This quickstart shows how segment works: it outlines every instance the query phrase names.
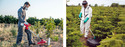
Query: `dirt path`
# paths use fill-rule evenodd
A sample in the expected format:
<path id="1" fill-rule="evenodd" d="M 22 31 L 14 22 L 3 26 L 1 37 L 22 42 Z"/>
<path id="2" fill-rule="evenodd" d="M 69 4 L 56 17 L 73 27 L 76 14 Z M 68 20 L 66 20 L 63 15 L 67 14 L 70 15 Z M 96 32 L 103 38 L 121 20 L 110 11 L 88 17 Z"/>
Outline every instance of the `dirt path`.
<path id="1" fill-rule="evenodd" d="M 83 46 L 89 47 L 86 42 L 87 41 L 84 37 L 84 34 L 80 39 L 81 42 L 83 42 Z M 88 38 L 93 38 L 93 36 L 92 36 L 90 31 L 89 30 Z"/>
<path id="2" fill-rule="evenodd" d="M 48 46 L 47 43 L 42 46 L 38 45 L 28 46 L 28 41 L 26 36 L 27 36 L 24 32 L 23 36 L 24 35 L 22 40 L 22 44 L 23 46 L 21 47 L 47 47 Z M 59 37 L 58 41 L 52 41 L 51 39 L 50 45 L 51 43 L 51 47 L 63 47 L 63 41 L 61 37 Z M 41 40 L 37 38 L 39 37 L 34 37 L 36 36 L 32 37 L 32 42 L 36 44 L 38 44 L 36 43 L 40 41 Z M 47 41 L 49 39 L 45 38 L 43 39 Z M 25 41 L 25 42 L 24 43 L 24 41 Z"/>

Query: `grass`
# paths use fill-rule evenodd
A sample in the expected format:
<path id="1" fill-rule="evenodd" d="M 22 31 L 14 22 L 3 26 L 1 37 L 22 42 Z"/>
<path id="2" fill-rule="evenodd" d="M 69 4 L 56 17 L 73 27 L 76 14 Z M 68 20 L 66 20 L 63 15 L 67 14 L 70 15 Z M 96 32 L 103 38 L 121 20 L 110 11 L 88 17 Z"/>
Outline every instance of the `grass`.
<path id="1" fill-rule="evenodd" d="M 15 28 L 12 24 L 11 27 L 0 28 L 1 30 L 2 28 L 2 32 L 0 29 L 0 47 L 17 47 L 16 42 L 17 35 L 18 31 L 18 27 L 16 26 Z M 43 29 L 43 30 L 39 32 L 39 36 L 43 38 L 45 40 L 47 40 L 46 33 L 45 34 L 46 30 L 47 29 Z M 22 40 L 21 45 L 18 46 L 23 47 L 28 44 L 25 44 L 25 41 L 23 37 Z M 50 42 L 55 42 L 59 43 L 61 42 L 56 40 L 58 40 L 60 39 L 56 37 L 55 40 L 57 41 L 53 41 L 53 40 Z M 63 31 L 60 29 L 56 30 L 61 32 Z M 58 34 L 54 33 L 54 35 L 59 35 L 63 33 Z M 36 30 L 33 30 L 33 32 L 36 32 Z M 23 36 L 26 34 L 25 31 Z M 57 29 L 55 29 L 54 32 L 57 32 L 55 30 Z M 34 36 L 33 33 L 32 36 Z M 27 36 L 26 39 L 27 41 Z M 54 44 L 53 46 L 55 46 Z M 31 30 L 32 30 L 32 29 L 31 28 Z M 61 30 L 62 31 L 60 31 L 60 30 Z M 41 32 L 42 32 L 42 33 L 41 34 Z M 62 44 L 63 44 L 63 43 L 62 42 Z"/>

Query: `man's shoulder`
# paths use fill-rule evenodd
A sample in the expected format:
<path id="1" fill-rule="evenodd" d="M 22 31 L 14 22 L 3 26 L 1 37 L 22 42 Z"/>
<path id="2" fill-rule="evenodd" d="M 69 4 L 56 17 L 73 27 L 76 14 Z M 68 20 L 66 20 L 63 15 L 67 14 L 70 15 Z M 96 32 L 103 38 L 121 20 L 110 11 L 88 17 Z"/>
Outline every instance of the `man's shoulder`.
<path id="1" fill-rule="evenodd" d="M 88 6 L 88 9 L 92 9 L 91 6 Z"/>
<path id="2" fill-rule="evenodd" d="M 21 12 L 23 8 L 21 6 L 18 10 L 18 12 Z"/>
<path id="3" fill-rule="evenodd" d="M 92 10 L 91 6 L 89 6 L 88 9 L 91 10 Z"/>

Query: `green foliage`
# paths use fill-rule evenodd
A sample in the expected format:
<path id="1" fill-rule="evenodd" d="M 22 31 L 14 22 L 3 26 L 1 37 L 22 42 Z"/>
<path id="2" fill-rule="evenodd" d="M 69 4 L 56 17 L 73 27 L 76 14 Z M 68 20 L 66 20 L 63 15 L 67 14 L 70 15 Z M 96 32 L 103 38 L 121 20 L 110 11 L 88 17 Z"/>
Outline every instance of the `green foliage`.
<path id="1" fill-rule="evenodd" d="M 121 5 L 117 3 L 113 3 L 112 2 L 111 7 L 125 7 L 125 5 Z"/>
<path id="2" fill-rule="evenodd" d="M 47 19 L 44 18 L 40 19 L 40 21 L 41 25 L 45 25 L 45 20 Z"/>
<path id="3" fill-rule="evenodd" d="M 13 21 L 17 19 L 12 16 L 7 16 L 5 15 L 4 19 L 5 23 L 16 23 L 16 21 Z"/>
<path id="4" fill-rule="evenodd" d="M 1 14 L 0 19 L 0 23 L 6 23 L 11 24 L 9 23 L 17 24 L 18 22 L 17 23 L 18 19 L 10 15 L 8 15 L 2 16 Z"/>
<path id="5" fill-rule="evenodd" d="M 11 15 L 4 15 L 6 16 L 0 15 L 0 23 L 4 23 L 8 24 L 12 23 L 13 24 L 17 24 L 18 23 L 18 19 Z M 27 20 L 27 22 L 31 24 L 32 25 L 36 24 L 34 23 L 40 21 L 40 25 L 46 25 L 45 22 L 45 21 L 50 19 L 46 18 L 38 19 L 35 17 L 29 17 Z M 55 23 L 56 26 L 61 26 L 62 30 L 63 28 L 62 29 L 63 25 L 62 27 L 63 23 L 62 24 L 63 20 L 61 19 L 53 19 Z"/>
<path id="6" fill-rule="evenodd" d="M 34 22 L 40 20 L 35 17 L 29 17 L 27 20 L 27 22 L 33 25 L 36 23 Z"/>
<path id="7" fill-rule="evenodd" d="M 66 23 L 67 27 L 66 25 L 67 31 L 66 29 L 67 33 L 66 31 L 67 35 L 66 34 L 67 39 L 66 37 L 67 43 L 66 41 L 67 47 L 82 47 L 82 42 L 80 40 L 81 35 L 80 32 L 79 26 L 80 20 L 78 18 L 79 13 L 81 9 L 79 8 L 81 7 L 67 7 L 67 13 L 66 11 L 67 14 L 66 19 L 67 17 Z"/>
<path id="8" fill-rule="evenodd" d="M 99 6 L 97 5 L 99 4 L 95 4 L 95 7 Z"/>
<path id="9" fill-rule="evenodd" d="M 1 14 L 0 19 L 0 23 L 3 23 L 4 21 L 3 17 L 4 18 Z"/>
<path id="10" fill-rule="evenodd" d="M 57 24 L 54 25 L 58 25 L 59 24 L 61 20 L 60 19 L 56 19 L 53 21 Z"/>
<path id="11" fill-rule="evenodd" d="M 124 47 L 125 45 L 125 34 L 115 34 L 117 35 L 113 35 L 112 38 L 108 38 L 104 39 L 100 42 L 102 44 L 97 47 Z"/>
<path id="12" fill-rule="evenodd" d="M 97 47 L 122 47 L 123 43 L 121 40 L 113 39 L 106 39 L 100 42 L 102 44 Z"/>
<path id="13" fill-rule="evenodd" d="M 16 31 L 17 30 L 13 29 L 10 31 L 14 37 L 17 35 Z"/>
<path id="14" fill-rule="evenodd" d="M 61 28 L 63 31 L 63 19 L 61 19 L 59 24 L 58 24 Z"/>
<path id="15" fill-rule="evenodd" d="M 73 28 L 67 28 L 67 34 L 68 32 L 67 36 L 67 40 L 66 38 L 67 42 L 65 43 L 67 43 L 67 47 L 82 47 L 82 43 L 83 44 L 80 40 L 80 35 L 81 37 L 80 32 L 81 31 L 75 31 L 75 29 Z"/>
<path id="16" fill-rule="evenodd" d="M 19 24 L 7 24 L 9 23 L 5 24 L 3 23 L 6 21 L 2 21 L 4 22 L 0 25 L 5 25 L 0 28 L 1 29 L 0 32 L 1 36 L 0 34 L 0 47 L 19 47 L 17 46 L 22 47 L 28 46 L 26 42 L 25 44 L 25 37 L 24 40 L 21 41 L 24 41 L 20 44 L 22 45 L 16 45 L 15 42 L 16 44 L 16 39 L 18 30 L 17 25 Z M 62 32 L 58 33 L 60 34 L 52 33 L 54 32 L 63 31 L 61 30 L 57 28 L 54 27 L 56 26 L 54 20 L 56 19 L 50 18 L 43 18 L 37 21 L 34 21 L 34 25 L 29 26 L 30 30 L 34 32 L 36 35 L 36 33 L 40 35 L 38 36 L 41 37 L 45 39 L 46 40 L 47 39 L 46 36 L 51 37 L 49 36 L 58 35 L 62 35 Z M 55 36 L 52 41 L 55 42 L 58 41 L 58 42 L 56 43 L 59 43 L 63 41 L 61 40 L 63 38 L 60 36 Z M 58 26 L 63 25 L 63 21 L 62 23 L 60 22 Z M 33 37 L 35 40 L 33 41 L 39 41 L 37 39 Z M 5 18 L 3 16 L 0 16 L 0 18 L 2 17 Z M 57 31 L 54 30 L 58 29 Z M 35 35 L 33 34 L 32 34 L 33 36 Z M 60 38 L 62 38 L 60 40 L 59 37 Z M 44 32 L 39 32 L 42 31 Z M 1 22 L 1 18 L 0 20 Z M 57 40 L 59 40 L 61 41 L 59 41 Z M 34 46 L 36 46 L 35 44 Z"/>
<path id="17" fill-rule="evenodd" d="M 37 35 L 42 27 L 40 23 L 40 21 L 35 21 L 34 29 L 35 27 L 36 31 Z"/>
<path id="18" fill-rule="evenodd" d="M 58 36 L 57 36 L 50 37 L 53 39 L 51 40 L 58 41 L 59 37 Z"/>
<path id="19" fill-rule="evenodd" d="M 55 25 L 54 21 L 50 16 L 50 19 L 48 20 L 46 20 L 46 26 L 47 32 L 46 30 L 47 34 L 47 37 L 51 37 L 54 29 L 55 29 Z"/>
<path id="20" fill-rule="evenodd" d="M 113 3 L 112 2 L 111 7 L 118 7 L 120 5 L 117 3 Z"/>
<path id="21" fill-rule="evenodd" d="M 96 37 L 100 38 L 100 40 L 106 38 L 106 36 L 112 35 L 112 32 L 122 33 L 125 31 L 123 31 L 122 30 L 124 29 L 121 30 L 121 29 L 122 27 L 117 24 L 122 20 L 118 17 L 121 17 L 120 14 L 125 11 L 120 11 L 125 9 L 122 8 L 118 8 L 108 7 L 92 7 L 94 12 L 93 11 L 93 15 L 91 25 L 92 25 L 91 28 L 92 26 L 92 31 L 93 31 Z M 120 32 L 120 31 L 122 31 L 122 32 Z M 107 8 L 108 8 L 108 9 L 107 10 Z M 118 30 L 119 30 L 119 31 L 118 31 Z"/>
<path id="22" fill-rule="evenodd" d="M 112 37 L 113 34 L 111 33 L 118 34 L 125 34 L 125 26 L 122 25 L 125 25 L 125 18 L 124 20 L 125 14 L 125 9 L 121 7 L 103 7 L 99 6 L 97 7 L 92 7 L 93 12 L 92 13 L 93 17 L 92 15 L 91 24 L 91 29 L 95 35 L 96 37 L 96 39 L 102 40 L 106 38 L 107 37 Z M 80 34 L 80 26 L 79 28 L 80 24 L 80 21 L 78 16 L 81 10 L 81 7 L 79 6 L 68 6 L 67 9 L 67 13 L 66 11 L 67 17 L 66 15 L 67 21 L 66 19 L 67 31 L 66 29 L 67 33 L 66 31 L 67 35 L 67 47 L 71 47 L 80 45 L 80 47 L 84 47 L 81 45 L 81 43 L 79 39 L 81 37 Z M 117 42 L 120 43 L 122 43 L 121 40 L 118 40 L 113 38 L 110 40 L 109 41 L 112 41 L 117 44 Z M 108 40 L 107 40 L 106 44 L 109 43 Z M 118 46 L 121 46 L 121 44 L 118 44 Z"/>

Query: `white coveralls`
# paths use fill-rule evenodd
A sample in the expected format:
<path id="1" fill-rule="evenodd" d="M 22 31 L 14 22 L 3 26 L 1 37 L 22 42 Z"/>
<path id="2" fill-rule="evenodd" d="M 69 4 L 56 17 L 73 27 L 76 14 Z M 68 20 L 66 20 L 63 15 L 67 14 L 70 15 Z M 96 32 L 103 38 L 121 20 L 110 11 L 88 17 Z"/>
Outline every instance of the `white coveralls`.
<path id="1" fill-rule="evenodd" d="M 91 20 L 92 14 L 92 8 L 89 6 L 88 5 L 85 9 L 82 5 L 82 7 L 81 11 L 82 15 L 80 26 L 80 28 L 81 34 L 85 33 L 84 36 L 85 37 L 87 37 L 89 30 Z M 84 24 L 84 20 L 88 17 L 89 18 L 87 22 L 85 23 Z M 86 15 L 88 16 L 85 16 Z M 84 31 L 85 31 L 85 32 L 84 33 Z"/>

